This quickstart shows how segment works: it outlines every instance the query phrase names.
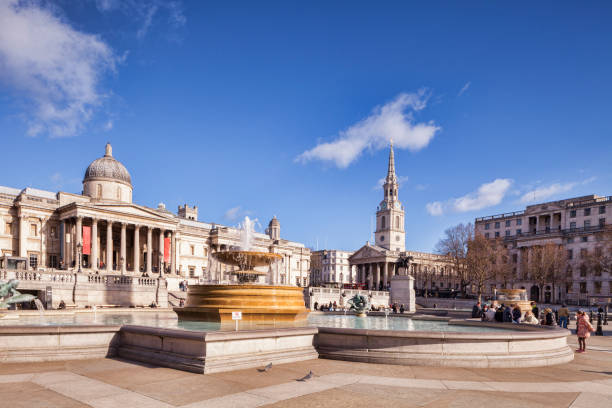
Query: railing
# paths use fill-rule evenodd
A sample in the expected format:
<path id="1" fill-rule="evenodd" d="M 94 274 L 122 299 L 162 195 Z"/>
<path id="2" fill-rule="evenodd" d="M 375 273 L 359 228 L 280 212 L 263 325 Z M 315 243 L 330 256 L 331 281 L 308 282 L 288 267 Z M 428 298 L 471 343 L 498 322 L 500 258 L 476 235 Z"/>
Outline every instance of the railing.
<path id="1" fill-rule="evenodd" d="M 491 220 L 499 219 L 516 216 L 522 215 L 526 214 L 524 210 L 520 210 L 522 211 L 519 211 L 508 213 L 499 214 L 495 215 L 476 218 L 476 222 Z"/>
<path id="2" fill-rule="evenodd" d="M 116 275 L 99 275 L 79 273 L 53 272 L 45 272 L 25 270 L 10 270 L 2 269 L 0 272 L 0 280 L 16 279 L 25 282 L 58 283 L 74 284 L 76 282 L 93 284 L 107 285 L 157 286 L 157 278 L 135 277 Z"/>
<path id="3" fill-rule="evenodd" d="M 605 230 L 610 225 L 596 225 L 594 226 L 584 227 L 580 227 L 564 229 L 547 228 L 534 231 L 523 232 L 518 234 L 502 237 L 506 240 L 513 240 L 522 237 L 527 237 L 547 235 L 562 235 L 579 234 L 596 232 Z"/>

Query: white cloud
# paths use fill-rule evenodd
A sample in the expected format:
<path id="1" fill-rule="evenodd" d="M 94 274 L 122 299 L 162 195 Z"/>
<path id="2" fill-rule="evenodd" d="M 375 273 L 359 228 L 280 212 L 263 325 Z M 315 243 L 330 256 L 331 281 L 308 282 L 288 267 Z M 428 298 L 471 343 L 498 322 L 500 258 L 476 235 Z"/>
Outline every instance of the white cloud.
<path id="1" fill-rule="evenodd" d="M 112 120 L 108 120 L 104 125 L 104 129 L 105 131 L 109 131 L 113 129 L 114 123 Z"/>
<path id="2" fill-rule="evenodd" d="M 239 215 L 241 208 L 240 206 L 236 206 L 227 210 L 224 215 L 225 218 L 232 221 L 237 219 Z"/>
<path id="3" fill-rule="evenodd" d="M 315 147 L 300 154 L 295 160 L 303 163 L 313 160 L 332 161 L 340 168 L 345 168 L 358 158 L 365 149 L 377 150 L 386 147 L 392 138 L 395 148 L 417 151 L 427 146 L 431 140 L 440 129 L 433 121 L 427 122 L 414 123 L 414 112 L 423 110 L 427 106 L 428 94 L 422 90 L 416 93 L 403 93 L 387 104 L 375 108 L 371 115 L 342 131 L 334 141 L 320 143 Z"/>
<path id="4" fill-rule="evenodd" d="M 376 185 L 373 188 L 373 190 L 376 190 L 381 189 L 385 182 L 386 178 L 387 177 L 383 177 L 378 180 Z M 403 184 L 407 182 L 408 182 L 409 178 L 408 176 L 398 176 L 397 178 L 398 184 L 402 185 Z"/>
<path id="5" fill-rule="evenodd" d="M 471 81 L 468 81 L 461 89 L 458 94 L 457 96 L 461 96 L 463 94 L 468 90 L 471 85 Z"/>
<path id="6" fill-rule="evenodd" d="M 489 183 L 482 184 L 475 192 L 471 192 L 461 197 L 452 199 L 445 202 L 435 201 L 426 205 L 427 211 L 432 215 L 438 216 L 448 211 L 463 212 L 478 210 L 499 204 L 507 193 L 513 182 L 511 179 L 503 179 L 499 178 Z"/>
<path id="7" fill-rule="evenodd" d="M 167 23 L 174 27 L 178 27 L 186 24 L 186 18 L 183 12 L 182 2 L 178 1 L 148 0 L 96 0 L 96 7 L 101 12 L 110 12 L 119 11 L 132 18 L 140 24 L 136 34 L 139 39 L 144 38 L 148 33 L 154 22 L 160 20 L 162 14 L 166 14 Z"/>
<path id="8" fill-rule="evenodd" d="M 417 184 L 415 187 L 416 190 L 418 191 L 422 191 L 426 190 L 428 186 L 423 184 Z"/>
<path id="9" fill-rule="evenodd" d="M 558 183 L 550 184 L 552 185 L 537 188 L 522 195 L 520 202 L 524 204 L 529 203 L 535 202 L 539 202 L 557 194 L 567 192 L 573 189 L 578 183 L 565 183 L 564 184 Z"/>
<path id="10" fill-rule="evenodd" d="M 439 216 L 443 214 L 442 202 L 436 201 L 431 203 L 426 204 L 426 209 L 429 214 L 433 216 Z"/>
<path id="11" fill-rule="evenodd" d="M 27 116 L 28 134 L 34 136 L 45 133 L 53 137 L 61 137 L 75 135 L 91 117 L 95 108 L 101 104 L 105 94 L 99 89 L 100 79 L 106 71 L 115 71 L 115 66 L 120 60 L 106 43 L 96 36 L 75 30 L 51 11 L 32 1 L 5 0 L 0 2 L 0 78 L 10 87 L 28 99 L 31 109 Z"/>

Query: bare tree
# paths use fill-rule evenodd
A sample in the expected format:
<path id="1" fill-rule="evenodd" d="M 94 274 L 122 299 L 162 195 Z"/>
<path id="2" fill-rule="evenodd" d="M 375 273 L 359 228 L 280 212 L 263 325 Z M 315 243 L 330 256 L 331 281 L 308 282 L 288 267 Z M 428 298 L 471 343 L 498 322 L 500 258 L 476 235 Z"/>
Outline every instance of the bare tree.
<path id="1" fill-rule="evenodd" d="M 509 249 L 505 246 L 501 240 L 498 239 L 492 243 L 493 259 L 493 267 L 496 279 L 503 283 L 503 288 L 508 288 L 509 283 L 511 283 L 515 276 L 515 268 L 513 263 L 511 262 L 512 256 Z"/>
<path id="2" fill-rule="evenodd" d="M 587 264 L 596 274 L 601 275 L 602 272 L 612 273 L 612 227 L 608 227 L 601 232 L 595 234 L 595 239 L 598 243 L 592 253 L 587 256 Z"/>
<path id="3" fill-rule="evenodd" d="M 461 293 L 465 294 L 467 286 L 472 283 L 470 275 L 467 271 L 466 264 L 466 260 L 468 252 L 468 244 L 473 239 L 474 233 L 474 226 L 470 223 L 465 224 L 461 223 L 445 230 L 444 237 L 439 240 L 434 250 L 440 254 L 445 255 L 450 258 L 454 266 L 454 270 L 459 280 Z"/>
<path id="4" fill-rule="evenodd" d="M 535 282 L 538 288 L 538 297 L 537 301 L 541 301 L 542 294 L 544 286 L 547 280 L 547 270 L 545 265 L 543 261 L 543 247 L 540 245 L 529 247 L 528 254 L 527 268 L 530 279 Z"/>
<path id="5" fill-rule="evenodd" d="M 543 267 L 546 273 L 546 281 L 552 284 L 552 298 L 553 304 L 556 300 L 556 295 L 555 297 L 556 288 L 561 282 L 565 281 L 567 274 L 566 267 L 567 269 L 567 257 L 565 248 L 561 245 L 550 242 L 542 246 L 542 261 Z"/>
<path id="6" fill-rule="evenodd" d="M 477 286 L 478 300 L 481 302 L 484 284 L 495 277 L 494 261 L 495 259 L 495 247 L 497 243 L 486 238 L 480 234 L 475 234 L 472 239 L 468 241 L 468 249 L 466 259 L 466 280 Z"/>

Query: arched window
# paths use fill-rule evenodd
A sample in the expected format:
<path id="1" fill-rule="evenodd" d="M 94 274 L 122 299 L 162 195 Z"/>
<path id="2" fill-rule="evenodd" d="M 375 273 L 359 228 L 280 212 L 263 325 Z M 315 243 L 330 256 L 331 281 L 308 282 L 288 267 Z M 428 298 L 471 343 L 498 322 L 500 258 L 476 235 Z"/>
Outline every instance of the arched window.
<path id="1" fill-rule="evenodd" d="M 381 227 L 382 229 L 386 228 L 386 220 L 385 216 L 382 216 L 381 221 Z"/>
<path id="2" fill-rule="evenodd" d="M 396 216 L 396 228 L 399 229 L 400 225 L 400 217 L 398 216 Z"/>
<path id="3" fill-rule="evenodd" d="M 101 184 L 97 184 L 97 191 L 96 195 L 98 199 L 102 198 L 102 186 Z"/>

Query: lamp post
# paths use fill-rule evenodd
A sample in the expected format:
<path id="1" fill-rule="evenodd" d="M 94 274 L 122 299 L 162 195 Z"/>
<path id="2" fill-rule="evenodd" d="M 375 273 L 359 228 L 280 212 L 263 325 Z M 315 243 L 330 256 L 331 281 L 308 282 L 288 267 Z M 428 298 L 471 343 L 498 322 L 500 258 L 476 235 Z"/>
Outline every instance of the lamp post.
<path id="1" fill-rule="evenodd" d="M 78 264 L 78 272 L 80 273 L 82 272 L 81 268 L 82 256 L 82 244 L 79 242 L 77 245 Z"/>

